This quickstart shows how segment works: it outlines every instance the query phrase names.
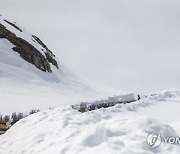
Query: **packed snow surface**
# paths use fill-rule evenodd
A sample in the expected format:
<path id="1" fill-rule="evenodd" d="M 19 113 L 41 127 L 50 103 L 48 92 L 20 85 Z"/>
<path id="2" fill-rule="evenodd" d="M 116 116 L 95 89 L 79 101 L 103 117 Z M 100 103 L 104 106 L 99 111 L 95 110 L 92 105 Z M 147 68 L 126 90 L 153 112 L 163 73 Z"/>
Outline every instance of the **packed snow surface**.
<path id="1" fill-rule="evenodd" d="M 167 154 L 171 153 L 176 154 L 180 154 L 180 145 L 175 145 L 162 143 L 159 147 L 153 149 L 148 146 L 146 142 L 146 138 L 149 133 L 158 132 L 163 136 L 180 136 L 180 90 L 174 89 L 170 90 L 164 90 L 156 93 L 156 95 L 149 95 L 136 102 L 128 104 L 120 104 L 113 107 L 96 110 L 83 113 L 78 112 L 67 105 L 37 113 L 19 121 L 13 127 L 0 137 L 0 154 L 79 154 L 134 154 L 151 154 L 156 153 L 163 154 Z"/>

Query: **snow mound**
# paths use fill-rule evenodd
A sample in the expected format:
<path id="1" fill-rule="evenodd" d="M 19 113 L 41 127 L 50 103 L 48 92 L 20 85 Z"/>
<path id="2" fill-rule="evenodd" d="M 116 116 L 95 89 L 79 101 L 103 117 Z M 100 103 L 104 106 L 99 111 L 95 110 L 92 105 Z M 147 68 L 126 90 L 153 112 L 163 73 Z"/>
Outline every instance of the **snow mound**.
<path id="1" fill-rule="evenodd" d="M 147 95 L 147 97 L 153 96 L 152 97 L 152 98 L 160 101 L 164 101 L 163 100 L 175 97 L 179 97 L 180 95 L 180 90 L 175 88 L 173 89 L 165 89 L 152 94 Z"/>
<path id="2" fill-rule="evenodd" d="M 173 89 L 167 89 L 156 92 L 148 95 L 142 96 L 142 98 L 138 101 L 133 102 L 128 104 L 117 104 L 115 107 L 115 111 L 136 111 L 142 108 L 148 108 L 154 105 L 161 104 L 161 102 L 163 106 L 163 102 L 174 101 L 175 99 L 180 97 L 180 90 L 175 88 Z M 111 110 L 114 110 L 114 108 L 111 108 Z"/>
<path id="3" fill-rule="evenodd" d="M 55 109 L 49 110 L 32 115 L 18 122 L 6 133 L 0 137 L 0 145 L 1 153 L 14 154 L 19 154 L 23 153 L 28 154 L 32 153 L 41 154 L 53 153 L 56 154 L 70 154 L 75 153 L 81 154 L 93 153 L 106 154 L 113 153 L 124 154 L 135 153 L 139 154 L 168 153 L 179 153 L 180 149 L 178 145 L 167 144 L 163 143 L 157 148 L 151 148 L 146 144 L 146 139 L 149 134 L 153 132 L 157 132 L 164 136 L 178 136 L 179 128 L 179 122 L 174 123 L 173 124 L 163 122 L 157 117 L 151 118 L 147 115 L 141 116 L 140 110 L 132 111 L 133 115 L 127 110 L 120 110 L 117 106 L 93 111 L 84 113 L 80 113 L 68 106 L 64 106 Z M 157 98 L 166 98 L 164 104 L 168 103 L 170 97 L 171 98 L 180 100 L 179 90 L 165 90 L 158 93 L 153 99 L 159 100 Z M 149 102 L 153 97 L 143 100 L 144 102 L 139 101 L 139 104 Z M 158 112 L 162 109 L 157 107 L 158 102 L 152 106 L 158 108 Z M 131 106 L 138 106 L 132 103 Z M 169 117 L 173 117 L 170 113 Z M 171 102 L 172 106 L 173 102 Z"/>

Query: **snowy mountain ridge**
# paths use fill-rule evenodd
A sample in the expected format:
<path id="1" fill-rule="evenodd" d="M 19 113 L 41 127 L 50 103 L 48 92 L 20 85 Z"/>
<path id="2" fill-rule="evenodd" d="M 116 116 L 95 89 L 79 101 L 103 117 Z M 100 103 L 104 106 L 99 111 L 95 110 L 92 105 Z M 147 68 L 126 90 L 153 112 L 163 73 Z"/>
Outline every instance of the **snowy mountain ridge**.
<path id="1" fill-rule="evenodd" d="M 12 46 L 13 51 L 14 51 L 20 54 L 20 58 L 21 57 L 28 62 L 34 65 L 39 69 L 43 71 L 45 71 L 52 72 L 51 68 L 50 63 L 54 65 L 58 68 L 58 66 L 57 62 L 54 58 L 56 57 L 38 37 L 34 35 L 30 35 L 25 29 L 22 30 L 18 25 L 17 27 L 16 23 L 13 23 L 7 20 L 2 18 L 2 16 L 0 16 L 0 38 L 3 38 L 7 40 L 13 44 L 13 48 Z"/>
<path id="2" fill-rule="evenodd" d="M 52 107 L 56 107 L 62 104 L 75 104 L 79 103 L 83 101 L 92 101 L 101 99 L 105 98 L 109 96 L 118 95 L 125 95 L 130 94 L 127 92 L 119 91 L 108 88 L 97 84 L 81 77 L 64 65 L 48 48 L 38 37 L 30 33 L 25 29 L 21 27 L 16 23 L 10 21 L 6 19 L 2 16 L 0 16 L 0 96 L 1 94 L 0 101 L 0 114 L 10 114 L 13 112 L 28 112 L 32 109 L 46 109 Z"/>

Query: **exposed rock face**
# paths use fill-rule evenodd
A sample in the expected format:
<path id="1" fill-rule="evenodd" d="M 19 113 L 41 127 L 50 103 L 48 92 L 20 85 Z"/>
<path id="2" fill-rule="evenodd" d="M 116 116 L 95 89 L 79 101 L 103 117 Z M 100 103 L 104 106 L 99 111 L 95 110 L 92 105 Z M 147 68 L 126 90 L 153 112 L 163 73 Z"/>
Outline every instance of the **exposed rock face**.
<path id="1" fill-rule="evenodd" d="M 41 52 L 31 44 L 25 40 L 21 38 L 16 36 L 13 32 L 9 31 L 5 26 L 0 23 L 0 38 L 4 38 L 11 42 L 14 46 L 12 49 L 16 52 L 18 52 L 23 59 L 30 63 L 34 65 L 39 69 L 45 72 L 52 72 L 52 70 L 50 64 L 51 63 L 57 67 L 58 69 L 58 64 L 56 60 L 54 58 L 55 56 L 47 47 L 39 38 L 33 35 L 32 36 L 33 41 L 35 41 L 41 45 L 46 51 L 42 51 L 45 53 L 43 56 L 42 52 Z M 13 23 L 10 22 L 6 20 L 4 20 L 4 21 L 12 26 L 21 32 L 23 31 L 17 26 Z"/>
<path id="2" fill-rule="evenodd" d="M 10 22 L 6 20 L 3 20 L 12 26 L 17 29 L 21 32 L 23 31 L 17 26 L 13 23 Z"/>
<path id="3" fill-rule="evenodd" d="M 52 58 L 56 56 L 47 48 L 47 47 L 37 36 L 33 35 L 32 36 L 41 46 L 45 48 L 48 52 L 45 52 L 46 58 L 47 56 L 48 62 L 49 62 L 56 66 L 58 69 L 58 65 L 55 59 Z"/>

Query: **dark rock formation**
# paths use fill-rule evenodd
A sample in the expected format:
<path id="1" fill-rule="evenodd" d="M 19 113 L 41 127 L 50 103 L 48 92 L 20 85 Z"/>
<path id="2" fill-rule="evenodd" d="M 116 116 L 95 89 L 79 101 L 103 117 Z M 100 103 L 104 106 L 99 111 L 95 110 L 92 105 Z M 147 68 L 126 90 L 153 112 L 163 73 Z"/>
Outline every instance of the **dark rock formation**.
<path id="1" fill-rule="evenodd" d="M 55 59 L 52 58 L 56 56 L 47 48 L 47 47 L 37 36 L 33 35 L 32 36 L 41 46 L 45 48 L 47 52 L 45 52 L 46 58 L 47 58 L 49 63 L 51 63 L 57 67 L 58 69 L 58 65 Z"/>
<path id="2" fill-rule="evenodd" d="M 18 37 L 13 33 L 7 29 L 6 28 L 4 25 L 0 24 L 0 38 L 4 38 L 11 42 L 15 47 L 12 48 L 12 49 L 20 54 L 20 58 L 21 57 L 28 62 L 34 65 L 39 69 L 46 72 L 52 72 L 50 64 L 51 63 L 57 67 L 58 69 L 58 65 L 55 59 L 54 58 L 55 56 L 39 38 L 33 35 L 32 38 L 32 39 L 34 38 L 36 40 L 32 40 L 40 44 L 40 45 L 46 49 L 45 54 L 45 56 L 31 44 L 25 40 L 19 37 Z M 6 20 L 3 20 L 15 28 L 22 32 L 22 30 L 14 24 Z"/>
<path id="3" fill-rule="evenodd" d="M 12 26 L 21 32 L 23 31 L 17 26 L 13 23 L 10 22 L 6 20 L 4 20 L 4 21 Z"/>

